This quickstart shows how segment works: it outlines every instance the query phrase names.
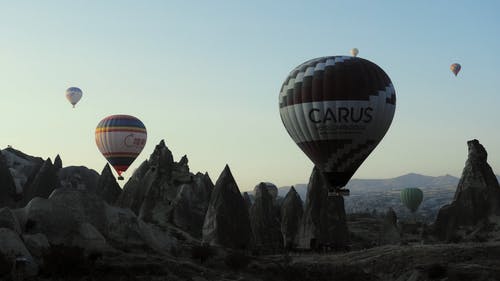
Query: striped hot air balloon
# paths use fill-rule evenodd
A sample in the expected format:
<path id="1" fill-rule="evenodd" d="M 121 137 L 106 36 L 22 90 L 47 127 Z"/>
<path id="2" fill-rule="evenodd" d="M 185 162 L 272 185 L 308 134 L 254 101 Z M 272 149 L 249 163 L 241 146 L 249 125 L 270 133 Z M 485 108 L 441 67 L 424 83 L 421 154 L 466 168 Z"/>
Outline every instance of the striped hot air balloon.
<path id="1" fill-rule="evenodd" d="M 388 75 L 377 65 L 365 59 L 348 56 L 332 56 L 312 59 L 296 67 L 288 76 L 283 83 L 279 96 L 279 104 L 281 119 L 290 136 L 326 177 L 331 186 L 331 191 L 337 190 L 346 185 L 352 176 L 385 135 L 392 121 L 395 111 L 396 96 L 394 87 Z"/>
<path id="2" fill-rule="evenodd" d="M 95 138 L 97 146 L 100 151 L 110 164 L 111 164 L 118 174 L 118 179 L 123 181 L 122 173 L 126 171 L 143 149 L 146 143 L 147 137 L 147 132 L 145 126 L 140 120 L 133 116 L 127 115 L 111 115 L 101 120 L 97 126 L 95 132 Z"/>
<path id="3" fill-rule="evenodd" d="M 421 203 L 423 199 L 423 193 L 421 189 L 417 188 L 406 188 L 401 191 L 400 195 L 402 203 L 413 213 L 417 210 Z"/>

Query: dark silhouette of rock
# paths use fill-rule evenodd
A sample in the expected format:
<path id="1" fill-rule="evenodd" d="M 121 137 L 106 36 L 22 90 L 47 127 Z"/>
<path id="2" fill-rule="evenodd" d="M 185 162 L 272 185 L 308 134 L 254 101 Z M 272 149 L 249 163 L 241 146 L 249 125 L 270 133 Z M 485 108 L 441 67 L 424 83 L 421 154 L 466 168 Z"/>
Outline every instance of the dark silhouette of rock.
<path id="1" fill-rule="evenodd" d="M 283 239 L 285 249 L 292 249 L 296 247 L 297 235 L 299 231 L 299 228 L 303 213 L 303 203 L 299 195 L 296 191 L 293 185 L 288 192 L 281 206 L 281 232 Z"/>
<path id="2" fill-rule="evenodd" d="M 250 210 L 250 208 L 252 205 L 252 201 L 248 193 L 249 192 L 244 192 L 243 195 L 243 197 L 245 204 L 246 205 L 248 210 Z"/>
<path id="3" fill-rule="evenodd" d="M 343 197 L 339 196 L 328 196 L 328 188 L 326 180 L 318 168 L 314 167 L 310 178 L 304 212 L 299 230 L 298 241 L 298 247 L 309 249 L 319 249 L 327 247 L 338 249 L 345 249 L 349 238 Z"/>
<path id="4" fill-rule="evenodd" d="M 217 181 L 211 196 L 203 227 L 203 241 L 212 245 L 218 245 L 230 248 L 239 249 L 244 249 L 249 247 L 249 242 L 251 238 L 251 230 L 248 212 L 242 196 L 227 164 Z"/>
<path id="5" fill-rule="evenodd" d="M 36 197 L 47 198 L 53 191 L 60 186 L 60 184 L 57 173 L 58 173 L 57 169 L 54 166 L 50 158 L 48 158 L 39 170 L 34 179 L 32 183 L 24 190 L 23 197 L 23 206 L 28 203 L 32 199 Z"/>
<path id="6" fill-rule="evenodd" d="M 2 154 L 4 155 L 6 162 L 15 183 L 16 188 L 16 192 L 21 198 L 26 188 L 30 186 L 44 162 L 45 162 L 42 158 L 38 157 L 34 157 L 17 150 L 10 147 L 2 150 Z M 17 203 L 20 204 L 26 203 L 22 200 Z"/>
<path id="7" fill-rule="evenodd" d="M 276 198 L 277 190 L 276 186 L 261 182 L 254 188 L 255 200 L 254 204 L 250 208 L 249 214 L 253 237 L 252 241 L 258 249 L 272 252 L 283 248 L 283 239 L 281 233 L 280 219 L 276 210 L 275 200 Z"/>
<path id="8" fill-rule="evenodd" d="M 143 163 L 125 186 L 117 204 L 119 206 L 132 209 L 140 218 L 146 222 L 155 224 L 164 228 L 169 226 L 174 225 L 186 231 L 196 237 L 201 238 L 202 228 L 211 193 L 213 188 L 213 184 L 207 174 L 194 174 L 189 171 L 187 156 L 183 156 L 179 163 L 174 162 L 171 151 L 166 146 L 163 140 L 156 147 L 149 160 Z"/>
<path id="9" fill-rule="evenodd" d="M 379 242 L 380 245 L 388 245 L 390 244 L 395 245 L 401 243 L 401 237 L 400 232 L 398 228 L 397 221 L 397 216 L 393 208 L 389 208 L 386 213 L 383 219 Z"/>
<path id="10" fill-rule="evenodd" d="M 54 167 L 57 171 L 61 169 L 62 167 L 62 161 L 59 154 L 57 155 L 56 156 L 54 160 Z"/>
<path id="11" fill-rule="evenodd" d="M 148 173 L 155 173 L 151 170 L 153 169 L 150 165 L 148 160 L 144 160 L 141 164 L 134 172 L 124 186 L 122 191 L 115 205 L 125 208 L 130 208 L 137 215 L 141 206 L 143 202 L 147 189 L 146 184 L 152 184 L 145 181 L 145 175 Z"/>
<path id="12" fill-rule="evenodd" d="M 139 217 L 147 222 L 166 227 L 170 224 L 172 224 L 186 231 L 196 237 L 201 238 L 202 232 L 202 228 L 210 197 L 213 188 L 213 184 L 208 176 L 200 173 L 191 176 L 192 180 L 186 183 L 174 183 L 175 175 L 178 171 L 174 169 L 172 175 L 173 179 L 166 178 L 158 184 L 149 186 L 147 193 L 140 210 Z"/>
<path id="13" fill-rule="evenodd" d="M 0 228 L 0 257 L 7 260 L 11 261 L 11 264 L 15 263 L 17 258 L 22 258 L 27 260 L 25 265 L 22 269 L 24 277 L 32 277 L 38 275 L 38 264 L 34 260 L 32 256 L 20 238 L 19 234 L 10 229 L 4 228 Z"/>
<path id="14" fill-rule="evenodd" d="M 106 164 L 101 173 L 98 179 L 96 190 L 96 194 L 100 196 L 103 199 L 109 204 L 114 204 L 120 195 L 122 191 L 113 174 L 109 165 L 110 164 Z"/>
<path id="15" fill-rule="evenodd" d="M 99 175 L 95 170 L 86 168 L 85 166 L 69 166 L 63 168 L 59 170 L 58 176 L 60 181 L 60 185 L 63 187 L 78 189 L 84 189 L 91 192 L 96 192 Z"/>
<path id="16" fill-rule="evenodd" d="M 446 240 L 453 239 L 458 228 L 462 226 L 472 226 L 484 221 L 490 216 L 500 214 L 500 187 L 497 179 L 491 168 L 487 162 L 487 153 L 485 149 L 476 139 L 467 142 L 468 146 L 468 158 L 465 164 L 453 201 L 449 204 L 442 207 L 439 211 L 434 227 L 434 232 L 439 239 Z"/>
<path id="17" fill-rule="evenodd" d="M 21 228 L 16 216 L 15 215 L 10 208 L 5 207 L 0 209 L 0 228 L 7 228 L 12 230 L 19 234 L 21 234 L 22 233 Z"/>
<path id="18" fill-rule="evenodd" d="M 15 208 L 16 202 L 20 197 L 16 190 L 16 185 L 10 171 L 8 165 L 7 167 L 7 162 L 2 152 L 0 150 L 0 207 L 4 207 Z"/>

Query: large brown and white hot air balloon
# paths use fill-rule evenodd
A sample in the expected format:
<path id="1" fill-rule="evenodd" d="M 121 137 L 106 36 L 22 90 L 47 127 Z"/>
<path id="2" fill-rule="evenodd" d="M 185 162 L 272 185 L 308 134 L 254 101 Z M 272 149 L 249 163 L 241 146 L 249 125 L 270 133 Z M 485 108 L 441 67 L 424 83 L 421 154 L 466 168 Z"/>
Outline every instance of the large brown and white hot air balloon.
<path id="1" fill-rule="evenodd" d="M 127 115 L 111 115 L 101 120 L 98 124 L 95 131 L 95 139 L 97 147 L 103 155 L 112 166 L 118 174 L 118 179 L 123 181 L 122 173 L 126 171 L 143 149 L 146 143 L 147 137 L 147 132 L 145 126 L 140 120 L 133 116 Z"/>
<path id="2" fill-rule="evenodd" d="M 293 140 L 322 172 L 330 185 L 330 191 L 337 193 L 346 185 L 352 176 L 385 135 L 392 121 L 395 111 L 396 96 L 394 87 L 389 77 L 379 66 L 365 59 L 347 56 L 332 56 L 313 59 L 302 64 L 292 70 L 282 85 L 279 97 L 279 103 L 281 119 L 286 129 Z"/>

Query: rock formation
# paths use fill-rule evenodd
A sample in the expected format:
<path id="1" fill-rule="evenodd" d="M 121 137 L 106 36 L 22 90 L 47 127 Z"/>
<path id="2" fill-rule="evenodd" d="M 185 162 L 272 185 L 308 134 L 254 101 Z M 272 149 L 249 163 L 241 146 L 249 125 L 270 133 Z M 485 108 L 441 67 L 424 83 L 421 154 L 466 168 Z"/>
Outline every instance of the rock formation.
<path id="1" fill-rule="evenodd" d="M 144 186 L 143 178 L 145 177 L 146 173 L 150 172 L 150 168 L 149 161 L 145 159 L 141 164 L 133 173 L 129 180 L 125 184 L 121 193 L 117 200 L 116 205 L 125 208 L 130 208 L 134 213 L 138 214 L 141 206 L 144 199 L 145 194 L 147 190 Z"/>
<path id="2" fill-rule="evenodd" d="M 30 156 L 22 152 L 10 147 L 1 151 L 5 159 L 8 166 L 16 186 L 16 193 L 22 195 L 25 188 L 29 186 L 34 179 L 39 170 L 44 162 L 43 158 Z"/>
<path id="3" fill-rule="evenodd" d="M 340 196 L 328 196 L 328 190 L 327 181 L 319 170 L 315 167 L 312 172 L 308 185 L 308 189 L 304 212 L 299 230 L 298 241 L 298 247 L 308 249 L 318 249 L 326 247 L 331 247 L 337 249 L 343 249 L 346 245 L 349 239 L 344 206 L 344 199 Z"/>
<path id="4" fill-rule="evenodd" d="M 210 244 L 222 246 L 235 249 L 245 249 L 249 247 L 249 242 L 251 238 L 251 229 L 248 212 L 242 196 L 227 164 L 217 181 L 211 196 L 203 227 L 203 241 Z"/>
<path id="5" fill-rule="evenodd" d="M 57 155 L 56 156 L 54 160 L 54 167 L 56 170 L 60 170 L 63 166 L 62 165 L 62 161 L 60 156 L 59 154 Z"/>
<path id="6" fill-rule="evenodd" d="M 275 200 L 277 193 L 277 187 L 271 184 L 261 182 L 254 188 L 255 200 L 254 204 L 251 206 L 249 214 L 253 237 L 253 242 L 257 248 L 272 252 L 281 249 L 283 246 L 283 241 L 281 233 L 280 219 L 276 210 Z"/>
<path id="7" fill-rule="evenodd" d="M 467 142 L 468 146 L 468 158 L 465 164 L 453 201 L 449 204 L 442 207 L 439 211 L 434 227 L 434 232 L 440 239 L 447 240 L 453 239 L 458 228 L 462 226 L 472 226 L 484 221 L 491 216 L 500 214 L 500 187 L 497 179 L 491 168 L 487 162 L 487 153 L 484 147 L 480 144 L 478 140 L 472 140 Z"/>
<path id="8" fill-rule="evenodd" d="M 0 150 L 0 207 L 8 207 L 12 208 L 16 206 L 16 201 L 20 198 L 16 190 L 16 185 L 10 171 L 8 165 L 7 167 L 7 162 L 2 152 Z"/>
<path id="9" fill-rule="evenodd" d="M 58 175 L 60 181 L 60 185 L 63 187 L 78 189 L 84 189 L 91 192 L 96 192 L 97 184 L 99 178 L 99 174 L 95 170 L 86 168 L 85 166 L 69 166 L 61 169 Z"/>
<path id="10" fill-rule="evenodd" d="M 163 227 L 175 225 L 196 237 L 201 238 L 204 219 L 213 186 L 208 174 L 198 173 L 194 174 L 189 171 L 187 156 L 183 156 L 179 162 L 174 162 L 171 151 L 166 146 L 163 140 L 156 147 L 149 160 L 143 163 L 125 186 L 117 205 L 130 208 L 144 221 Z"/>
<path id="11" fill-rule="evenodd" d="M 97 186 L 95 192 L 110 205 L 114 204 L 120 195 L 122 191 L 113 174 L 109 165 L 110 164 L 106 164 L 101 173 L 98 179 Z"/>
<path id="12" fill-rule="evenodd" d="M 0 228 L 7 228 L 12 230 L 19 234 L 21 234 L 22 233 L 20 224 L 19 223 L 17 219 L 11 209 L 5 207 L 0 209 Z"/>
<path id="13" fill-rule="evenodd" d="M 252 201 L 248 193 L 249 192 L 244 192 L 243 194 L 243 198 L 246 206 L 249 211 L 252 205 Z"/>
<path id="14" fill-rule="evenodd" d="M 32 183 L 24 188 L 22 203 L 23 207 L 27 203 L 32 199 L 36 197 L 47 198 L 54 190 L 60 186 L 60 183 L 58 177 L 58 171 L 54 165 L 49 157 L 43 164 L 37 173 Z"/>
<path id="15" fill-rule="evenodd" d="M 393 208 L 389 208 L 386 213 L 383 219 L 379 242 L 380 245 L 399 244 L 401 241 L 401 237 L 400 232 L 397 225 L 397 216 Z"/>
<path id="16" fill-rule="evenodd" d="M 285 197 L 281 207 L 281 232 L 283 239 L 285 249 L 292 249 L 296 247 L 297 233 L 298 235 L 299 228 L 303 213 L 303 203 L 299 195 L 296 191 L 294 187 L 292 186 Z"/>

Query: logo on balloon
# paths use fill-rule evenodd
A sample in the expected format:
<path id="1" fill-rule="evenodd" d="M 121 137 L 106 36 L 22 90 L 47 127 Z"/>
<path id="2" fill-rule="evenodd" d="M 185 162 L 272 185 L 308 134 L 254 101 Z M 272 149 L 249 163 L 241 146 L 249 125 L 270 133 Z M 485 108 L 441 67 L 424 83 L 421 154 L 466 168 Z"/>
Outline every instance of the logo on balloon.
<path id="1" fill-rule="evenodd" d="M 146 142 L 146 140 L 145 138 L 135 137 L 135 135 L 134 134 L 130 134 L 126 136 L 124 140 L 124 143 L 126 147 L 133 147 L 144 146 Z"/>
<path id="2" fill-rule="evenodd" d="M 325 110 L 318 108 L 312 108 L 309 112 L 308 116 L 310 121 L 317 124 L 321 123 L 325 124 L 330 122 L 339 123 L 358 123 L 360 122 L 367 123 L 371 122 L 373 118 L 372 116 L 373 108 L 369 107 L 364 108 L 362 107 L 358 108 L 352 107 L 340 107 L 333 109 L 329 107 Z"/>

